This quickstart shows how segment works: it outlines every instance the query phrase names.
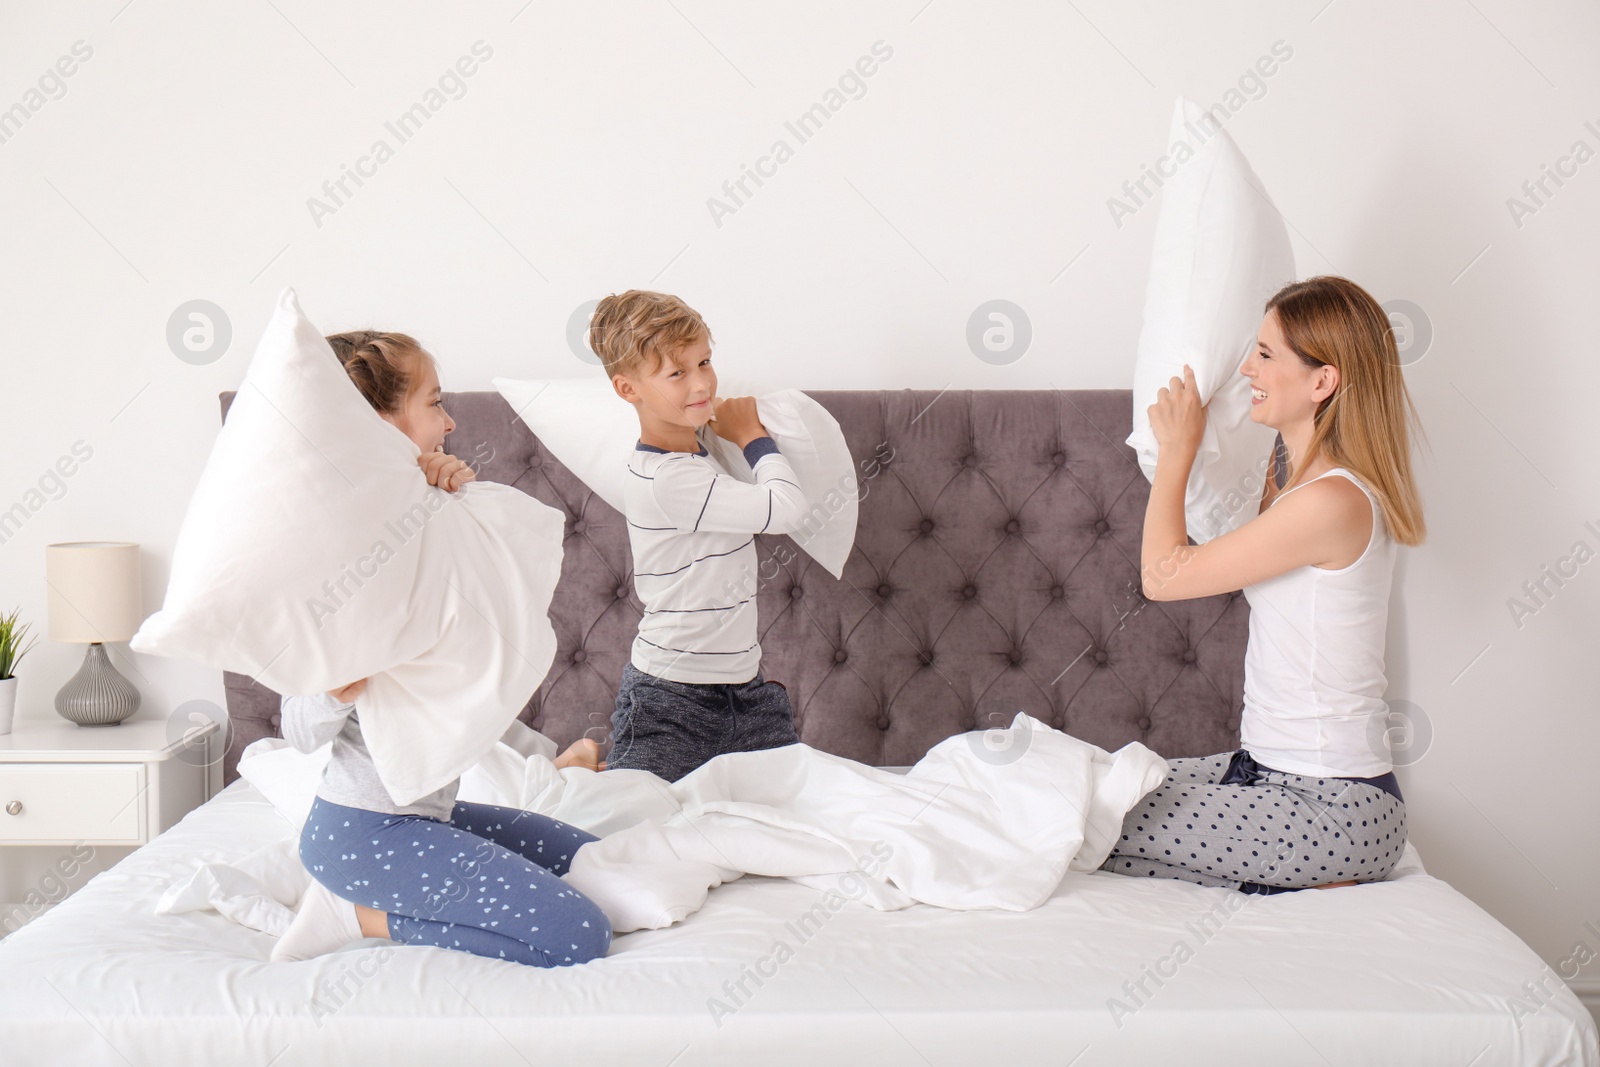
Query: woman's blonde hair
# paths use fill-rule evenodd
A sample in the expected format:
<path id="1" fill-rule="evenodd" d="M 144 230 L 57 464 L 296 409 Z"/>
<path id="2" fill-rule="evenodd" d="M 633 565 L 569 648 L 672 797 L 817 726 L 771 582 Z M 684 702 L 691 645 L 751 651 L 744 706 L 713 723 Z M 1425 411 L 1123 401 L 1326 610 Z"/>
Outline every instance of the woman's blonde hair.
<path id="1" fill-rule="evenodd" d="M 1411 469 L 1407 412 L 1420 433 L 1421 424 L 1405 383 L 1392 325 L 1386 312 L 1370 294 L 1351 280 L 1335 276 L 1317 276 L 1285 286 L 1266 302 L 1264 313 L 1275 311 L 1288 346 L 1309 370 L 1328 364 L 1338 369 L 1339 383 L 1334 392 L 1322 400 L 1313 416 L 1314 430 L 1305 455 L 1292 459 L 1286 489 L 1324 453 L 1335 466 L 1343 466 L 1359 477 L 1379 500 L 1390 535 L 1399 544 L 1418 545 L 1426 538 L 1426 525 Z"/>
<path id="2" fill-rule="evenodd" d="M 349 377 L 372 407 L 380 413 L 398 414 L 417 383 L 421 358 L 432 361 L 432 356 L 412 337 L 403 333 L 366 330 L 329 335 L 325 338 Z"/>
<path id="3" fill-rule="evenodd" d="M 590 347 L 600 358 L 608 378 L 621 374 L 632 374 L 648 367 L 659 367 L 661 361 L 685 345 L 702 340 L 712 341 L 711 333 L 701 316 L 678 297 L 653 291 L 629 290 L 619 294 L 612 294 L 600 300 L 591 318 L 589 333 Z"/>

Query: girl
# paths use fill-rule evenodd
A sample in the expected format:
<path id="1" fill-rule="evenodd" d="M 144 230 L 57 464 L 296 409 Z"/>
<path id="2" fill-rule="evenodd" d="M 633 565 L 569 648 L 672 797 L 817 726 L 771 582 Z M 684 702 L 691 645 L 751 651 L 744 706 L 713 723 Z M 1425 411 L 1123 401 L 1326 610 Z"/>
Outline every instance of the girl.
<path id="1" fill-rule="evenodd" d="M 309 958 L 366 936 L 443 947 L 536 966 L 563 966 L 604 956 L 612 938 L 611 924 L 598 906 L 562 880 L 577 850 L 596 837 L 533 812 L 455 801 L 459 780 L 408 805 L 396 805 L 384 788 L 361 733 L 353 702 L 367 684 L 365 678 L 324 694 L 282 698 L 283 735 L 299 750 L 308 753 L 332 740 L 331 755 L 299 842 L 299 855 L 313 879 L 292 924 L 271 955 L 274 961 Z M 443 451 L 444 437 L 456 427 L 443 408 L 434 358 L 406 334 L 359 331 L 326 338 L 350 378 L 381 417 L 405 433 L 422 450 L 417 460 L 428 482 L 452 493 L 476 477 L 470 466 Z M 595 741 L 583 738 L 556 759 L 556 765 L 602 769 Z"/>
<path id="2" fill-rule="evenodd" d="M 1421 544 L 1426 530 L 1411 474 L 1405 408 L 1411 404 L 1387 314 L 1366 291 L 1344 278 L 1323 276 L 1288 285 L 1268 301 L 1256 345 L 1239 370 L 1254 385 L 1251 420 L 1278 429 L 1290 456 L 1290 477 L 1280 492 L 1270 479 L 1256 519 L 1199 547 L 1189 546 L 1184 516 L 1185 485 L 1206 424 L 1191 368 L 1161 391 L 1149 413 L 1161 449 L 1147 507 L 1142 550 L 1144 594 L 1152 600 L 1190 599 L 1242 589 L 1251 608 L 1239 750 L 1210 756 L 1172 759 L 1169 778 L 1126 815 L 1121 837 L 1101 869 L 1124 874 L 1172 878 L 1262 894 L 1384 880 L 1399 860 L 1406 840 L 1406 813 L 1388 748 L 1383 654 L 1395 544 Z"/>

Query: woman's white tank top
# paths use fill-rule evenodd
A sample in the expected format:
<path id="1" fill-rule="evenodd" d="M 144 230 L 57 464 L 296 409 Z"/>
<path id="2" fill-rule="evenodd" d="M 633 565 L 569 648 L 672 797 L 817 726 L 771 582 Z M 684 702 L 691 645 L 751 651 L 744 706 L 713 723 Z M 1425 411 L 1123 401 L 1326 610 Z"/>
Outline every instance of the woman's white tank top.
<path id="1" fill-rule="evenodd" d="M 1392 759 L 1387 747 L 1384 656 L 1395 547 L 1374 494 L 1351 472 L 1338 466 L 1296 488 L 1336 473 L 1350 479 L 1365 492 L 1372 510 L 1372 529 L 1365 552 L 1350 566 L 1332 570 L 1306 565 L 1243 589 L 1251 610 L 1245 668 L 1241 744 L 1259 764 L 1288 773 L 1337 777 L 1376 777 L 1392 770 Z"/>

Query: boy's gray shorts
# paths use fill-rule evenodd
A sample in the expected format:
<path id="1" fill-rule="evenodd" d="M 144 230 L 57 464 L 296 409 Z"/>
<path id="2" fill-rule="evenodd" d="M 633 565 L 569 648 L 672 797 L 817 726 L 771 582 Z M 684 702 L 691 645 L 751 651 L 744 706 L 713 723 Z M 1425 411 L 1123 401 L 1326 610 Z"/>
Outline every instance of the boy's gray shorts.
<path id="1" fill-rule="evenodd" d="M 606 760 L 609 769 L 646 769 L 669 781 L 675 781 L 714 757 L 729 752 L 761 750 L 799 742 L 786 689 L 781 683 L 766 681 L 760 669 L 751 681 L 737 684 L 690 684 L 663 679 L 640 671 L 630 662 L 625 665 L 612 719 L 612 746 Z"/>

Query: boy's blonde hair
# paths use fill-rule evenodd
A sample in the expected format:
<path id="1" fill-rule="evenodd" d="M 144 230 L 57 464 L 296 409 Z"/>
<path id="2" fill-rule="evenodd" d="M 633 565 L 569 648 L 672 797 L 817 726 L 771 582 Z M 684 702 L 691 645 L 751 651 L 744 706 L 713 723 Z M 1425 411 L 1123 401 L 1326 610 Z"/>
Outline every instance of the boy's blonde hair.
<path id="1" fill-rule="evenodd" d="M 702 317 L 678 297 L 653 291 L 629 290 L 620 294 L 612 294 L 599 301 L 590 322 L 589 344 L 600 359 L 608 377 L 654 369 L 681 347 L 703 340 L 709 343 L 713 338 Z"/>

